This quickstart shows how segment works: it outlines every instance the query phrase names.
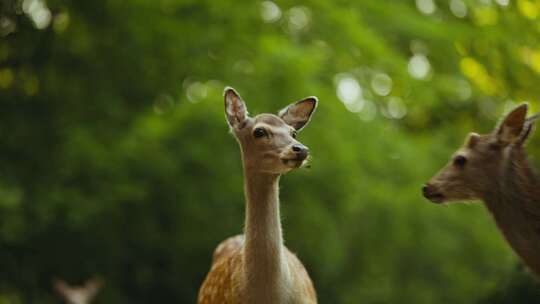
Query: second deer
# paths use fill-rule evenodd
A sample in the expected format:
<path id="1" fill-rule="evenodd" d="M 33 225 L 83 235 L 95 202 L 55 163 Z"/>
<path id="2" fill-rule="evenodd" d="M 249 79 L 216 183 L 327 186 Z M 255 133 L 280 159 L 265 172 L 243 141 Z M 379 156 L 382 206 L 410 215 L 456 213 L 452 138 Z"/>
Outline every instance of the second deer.
<path id="1" fill-rule="evenodd" d="M 296 135 L 309 121 L 317 105 L 316 98 L 310 97 L 290 105 L 277 114 L 262 114 L 249 118 L 246 106 L 238 94 L 231 88 L 226 88 L 225 93 L 225 107 L 226 117 L 231 130 L 240 145 L 245 178 L 244 185 L 246 204 L 245 234 L 228 239 L 221 243 L 214 252 L 212 266 L 199 292 L 198 304 L 230 304 L 243 303 L 254 304 L 317 303 L 316 294 L 309 276 L 299 259 L 284 246 L 280 219 L 278 183 L 281 175 L 303 165 L 308 155 L 308 148 L 296 140 Z"/>
<path id="2" fill-rule="evenodd" d="M 90 304 L 99 291 L 103 284 L 101 280 L 97 278 L 91 278 L 85 282 L 83 286 L 72 286 L 65 282 L 64 280 L 58 279 L 53 280 L 53 285 L 56 291 L 60 294 L 67 304 Z"/>
<path id="3" fill-rule="evenodd" d="M 425 197 L 436 203 L 469 200 L 483 200 L 487 208 L 492 214 L 500 230 L 513 249 L 533 272 L 540 276 L 540 181 L 538 177 L 529 165 L 524 147 L 533 130 L 535 123 L 539 118 L 539 114 L 527 118 L 528 105 L 522 104 L 509 113 L 498 127 L 492 133 L 485 135 L 470 133 L 465 143 L 454 155 L 450 163 L 428 182 L 422 191 Z"/>

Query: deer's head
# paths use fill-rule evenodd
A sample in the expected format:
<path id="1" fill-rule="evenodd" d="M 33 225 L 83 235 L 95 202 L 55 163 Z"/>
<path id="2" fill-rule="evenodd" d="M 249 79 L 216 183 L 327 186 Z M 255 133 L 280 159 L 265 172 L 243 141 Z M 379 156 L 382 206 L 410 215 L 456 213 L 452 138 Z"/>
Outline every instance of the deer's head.
<path id="1" fill-rule="evenodd" d="M 85 282 L 83 286 L 72 286 L 62 280 L 58 279 L 53 279 L 53 285 L 56 290 L 64 299 L 68 304 L 88 304 L 92 301 L 104 283 L 99 278 L 91 278 Z"/>
<path id="2" fill-rule="evenodd" d="M 474 133 L 469 134 L 464 144 L 453 156 L 448 164 L 423 187 L 423 195 L 434 203 L 441 203 L 454 201 L 475 200 L 484 199 L 487 192 L 494 187 L 498 187 L 497 183 L 505 164 L 507 164 L 515 149 L 523 149 L 524 145 L 531 134 L 536 120 L 540 118 L 538 114 L 527 119 L 528 104 L 522 104 L 507 114 L 500 124 L 491 134 L 481 135 Z"/>
<path id="3" fill-rule="evenodd" d="M 224 94 L 226 118 L 231 130 L 241 147 L 244 167 L 260 172 L 274 174 L 283 174 L 304 164 L 309 154 L 309 149 L 297 140 L 297 132 L 301 131 L 309 121 L 317 105 L 317 98 L 309 97 L 294 103 L 279 111 L 277 115 L 265 113 L 252 117 L 248 116 L 246 104 L 235 90 L 231 88 L 226 88 Z"/>

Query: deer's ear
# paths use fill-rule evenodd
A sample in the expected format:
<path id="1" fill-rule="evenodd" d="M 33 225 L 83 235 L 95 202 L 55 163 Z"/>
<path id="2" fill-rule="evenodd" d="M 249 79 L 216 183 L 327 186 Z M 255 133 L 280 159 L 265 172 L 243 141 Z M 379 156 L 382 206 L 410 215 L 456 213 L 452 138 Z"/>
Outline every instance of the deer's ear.
<path id="1" fill-rule="evenodd" d="M 244 102 L 239 95 L 234 89 L 230 87 L 226 87 L 224 91 L 224 95 L 225 111 L 227 121 L 230 127 L 234 129 L 241 129 L 245 126 L 248 116 L 247 108 Z"/>
<path id="2" fill-rule="evenodd" d="M 514 144 L 520 137 L 524 128 L 528 108 L 528 104 L 522 104 L 510 112 L 504 119 L 500 125 L 496 130 L 495 134 L 499 143 L 505 145 Z"/>
<path id="3" fill-rule="evenodd" d="M 94 297 L 99 291 L 103 285 L 103 281 L 101 279 L 94 277 L 95 278 L 88 279 L 85 284 L 84 286 L 87 291 L 90 298 Z"/>
<path id="4" fill-rule="evenodd" d="M 465 144 L 468 148 L 473 149 L 480 140 L 480 135 L 476 133 L 470 133 L 467 138 Z"/>
<path id="5" fill-rule="evenodd" d="M 62 296 L 65 297 L 67 293 L 68 293 L 70 288 L 64 280 L 54 278 L 52 281 L 54 289 Z"/>
<path id="6" fill-rule="evenodd" d="M 318 101 L 316 97 L 312 96 L 291 104 L 280 111 L 279 110 L 278 116 L 282 118 L 287 124 L 291 126 L 298 131 L 305 127 L 310 120 L 312 115 L 317 107 Z"/>
<path id="7" fill-rule="evenodd" d="M 535 128 L 536 123 L 540 118 L 540 113 L 538 113 L 526 119 L 523 129 L 516 143 L 518 145 L 522 146 L 526 143 L 528 139 L 532 134 Z"/>

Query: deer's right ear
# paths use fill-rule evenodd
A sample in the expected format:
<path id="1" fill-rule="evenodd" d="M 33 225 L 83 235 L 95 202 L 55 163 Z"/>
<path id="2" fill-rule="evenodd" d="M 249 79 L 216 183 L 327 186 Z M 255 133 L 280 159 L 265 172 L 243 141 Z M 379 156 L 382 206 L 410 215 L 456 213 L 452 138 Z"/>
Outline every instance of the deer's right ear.
<path id="1" fill-rule="evenodd" d="M 245 126 L 248 116 L 247 108 L 240 96 L 234 89 L 230 87 L 226 87 L 224 91 L 225 114 L 226 114 L 227 121 L 230 127 L 234 129 L 241 129 Z"/>
<path id="2" fill-rule="evenodd" d="M 473 149 L 480 140 L 480 135 L 476 133 L 470 133 L 467 138 L 465 143 L 468 148 Z"/>
<path id="3" fill-rule="evenodd" d="M 523 146 L 531 135 L 532 134 L 535 127 L 536 122 L 540 119 L 540 113 L 538 113 L 526 119 L 523 129 L 516 143 L 516 145 Z"/>
<path id="4" fill-rule="evenodd" d="M 103 281 L 101 279 L 94 277 L 87 280 L 84 286 L 88 293 L 88 296 L 91 298 L 95 296 L 99 291 L 103 285 Z"/>
<path id="5" fill-rule="evenodd" d="M 54 289 L 62 296 L 65 297 L 66 294 L 68 293 L 69 287 L 66 282 L 60 279 L 54 278 L 52 281 Z"/>
<path id="6" fill-rule="evenodd" d="M 304 128 L 306 124 L 310 121 L 311 117 L 315 110 L 317 106 L 318 100 L 316 97 L 312 96 L 291 104 L 277 113 L 286 123 L 294 128 L 298 131 Z"/>
<path id="7" fill-rule="evenodd" d="M 500 125 L 496 130 L 495 134 L 499 143 L 503 145 L 507 145 L 515 143 L 519 138 L 522 133 L 526 119 L 528 108 L 528 104 L 522 104 L 513 110 L 508 114 Z"/>

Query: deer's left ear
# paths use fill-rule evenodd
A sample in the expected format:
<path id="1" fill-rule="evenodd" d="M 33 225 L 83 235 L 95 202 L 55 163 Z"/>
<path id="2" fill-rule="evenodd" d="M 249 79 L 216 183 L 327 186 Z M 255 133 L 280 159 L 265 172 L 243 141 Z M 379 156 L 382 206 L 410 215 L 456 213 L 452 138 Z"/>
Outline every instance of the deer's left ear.
<path id="1" fill-rule="evenodd" d="M 526 119 L 523 129 L 516 143 L 516 144 L 521 146 L 525 145 L 526 142 L 533 132 L 535 128 L 536 123 L 540 118 L 540 113 L 538 113 Z"/>
<path id="2" fill-rule="evenodd" d="M 520 138 L 524 129 L 528 108 L 528 104 L 522 104 L 510 112 L 504 119 L 500 126 L 496 129 L 495 134 L 499 143 L 503 145 L 508 145 L 516 143 Z"/>
<path id="3" fill-rule="evenodd" d="M 282 118 L 287 124 L 291 126 L 298 131 L 304 128 L 310 120 L 312 115 L 317 107 L 318 101 L 316 97 L 312 96 L 291 104 L 280 111 L 279 110 L 278 116 Z"/>

